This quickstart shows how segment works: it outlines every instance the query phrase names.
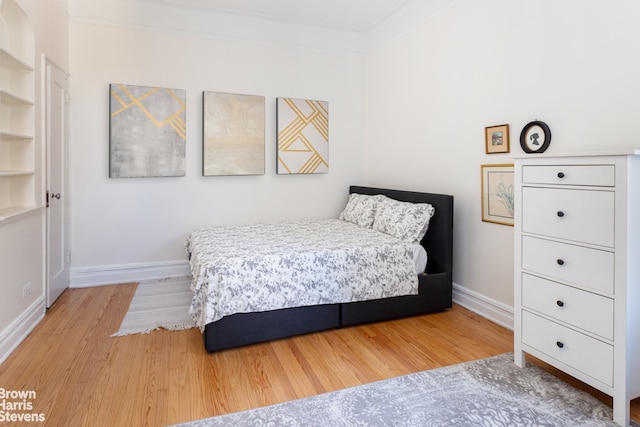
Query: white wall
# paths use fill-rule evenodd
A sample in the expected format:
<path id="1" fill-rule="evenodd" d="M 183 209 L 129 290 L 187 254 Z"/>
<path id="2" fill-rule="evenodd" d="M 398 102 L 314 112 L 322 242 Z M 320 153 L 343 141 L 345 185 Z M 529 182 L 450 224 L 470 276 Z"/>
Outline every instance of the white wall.
<path id="1" fill-rule="evenodd" d="M 72 118 L 70 150 L 71 156 L 72 286 L 91 285 L 113 280 L 109 272 L 123 270 L 131 272 L 144 267 L 186 262 L 183 245 L 191 229 L 209 225 L 337 216 L 347 200 L 348 185 L 363 183 L 365 61 L 363 55 L 274 46 L 264 43 L 236 42 L 175 32 L 162 32 L 120 27 L 91 22 L 71 22 L 70 27 Z M 112 179 L 108 178 L 109 150 L 109 83 L 178 88 L 186 90 L 187 108 L 186 177 L 156 178 Z M 266 174 L 261 176 L 202 177 L 202 90 L 266 96 Z M 293 97 L 328 101 L 330 118 L 329 174 L 284 176 L 275 174 L 275 97 Z"/>
<path id="2" fill-rule="evenodd" d="M 234 42 L 212 37 L 119 28 L 90 21 L 71 23 L 72 115 L 72 276 L 78 284 L 101 280 L 90 272 L 183 261 L 182 244 L 190 229 L 203 225 L 335 215 L 345 201 L 334 196 L 354 183 L 454 194 L 456 203 L 454 280 L 457 288 L 508 310 L 512 305 L 512 227 L 480 222 L 480 164 L 511 163 L 510 155 L 485 155 L 483 127 L 505 123 L 511 126 L 511 153 L 521 153 L 518 140 L 521 128 L 532 119 L 545 120 L 554 134 L 549 152 L 639 147 L 631 126 L 638 110 L 640 61 L 636 54 L 640 33 L 635 24 L 640 16 L 638 3 L 632 0 L 617 0 L 613 3 L 600 0 L 522 1 L 493 0 L 484 2 L 456 0 L 434 17 L 365 56 L 247 42 Z M 109 82 L 186 88 L 188 101 L 187 174 L 186 178 L 108 179 L 108 87 Z M 264 95 L 267 101 L 267 171 L 263 177 L 201 177 L 201 94 L 202 90 Z M 331 172 L 326 176 L 275 176 L 274 98 L 278 96 L 305 97 L 329 101 L 331 118 Z"/>
<path id="3" fill-rule="evenodd" d="M 531 1 L 489 0 L 485 1 L 459 0 L 432 19 L 367 56 L 367 184 L 454 194 L 455 200 L 454 281 L 459 289 L 501 307 L 513 307 L 513 229 L 507 226 L 481 222 L 480 164 L 513 163 L 508 154 L 485 155 L 484 127 L 506 123 L 510 125 L 511 153 L 520 154 L 519 135 L 524 124 L 536 119 L 544 121 L 551 127 L 552 139 L 548 153 L 640 147 L 640 141 L 635 130 L 640 111 L 640 3 L 634 0 L 541 0 Z"/>

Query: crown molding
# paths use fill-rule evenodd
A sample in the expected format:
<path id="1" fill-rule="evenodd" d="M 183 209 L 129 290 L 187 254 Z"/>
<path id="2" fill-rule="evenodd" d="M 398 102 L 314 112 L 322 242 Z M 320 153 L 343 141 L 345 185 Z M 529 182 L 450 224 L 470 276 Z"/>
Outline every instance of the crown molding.
<path id="1" fill-rule="evenodd" d="M 176 33 L 229 40 L 280 45 L 308 49 L 324 50 L 356 54 L 366 54 L 437 14 L 440 10 L 457 0 L 408 0 L 391 15 L 369 31 L 357 31 L 318 25 L 305 24 L 259 16 L 245 15 L 206 8 L 186 7 L 174 2 L 153 3 L 140 0 L 93 0 L 89 2 L 85 0 L 68 0 L 69 15 L 71 22 L 153 31 Z"/>

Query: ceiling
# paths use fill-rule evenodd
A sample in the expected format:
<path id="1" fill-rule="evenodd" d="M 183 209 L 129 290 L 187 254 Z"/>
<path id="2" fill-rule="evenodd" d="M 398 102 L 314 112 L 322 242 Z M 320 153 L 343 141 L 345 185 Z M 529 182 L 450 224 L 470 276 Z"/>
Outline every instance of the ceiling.
<path id="1" fill-rule="evenodd" d="M 244 40 L 355 53 L 367 53 L 423 21 L 430 18 L 457 0 L 58 0 L 67 2 L 70 19 L 75 22 L 110 25 L 197 34 L 234 40 Z"/>
<path id="2" fill-rule="evenodd" d="M 221 12 L 231 13 L 298 23 L 310 25 L 317 25 L 363 32 L 369 31 L 397 11 L 408 0 L 140 0 L 152 3 L 163 3 L 189 7 L 203 8 Z"/>

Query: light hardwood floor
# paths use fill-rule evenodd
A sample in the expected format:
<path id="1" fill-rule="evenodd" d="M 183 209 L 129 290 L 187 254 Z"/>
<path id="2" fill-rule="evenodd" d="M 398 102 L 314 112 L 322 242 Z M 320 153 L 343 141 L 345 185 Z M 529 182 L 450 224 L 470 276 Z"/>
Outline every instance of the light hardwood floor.
<path id="1" fill-rule="evenodd" d="M 457 306 L 446 312 L 323 332 L 210 354 L 205 351 L 198 329 L 177 332 L 161 331 L 123 337 L 109 337 L 117 330 L 135 290 L 135 283 L 93 288 L 67 290 L 48 312 L 45 318 L 0 367 L 0 388 L 7 390 L 36 390 L 32 412 L 45 414 L 47 426 L 162 426 L 276 403 L 419 371 L 496 355 L 513 350 L 513 333 Z M 640 400 L 636 399 L 632 406 L 633 419 L 640 420 Z M 581 384 L 576 384 L 610 404 L 610 399 Z"/>

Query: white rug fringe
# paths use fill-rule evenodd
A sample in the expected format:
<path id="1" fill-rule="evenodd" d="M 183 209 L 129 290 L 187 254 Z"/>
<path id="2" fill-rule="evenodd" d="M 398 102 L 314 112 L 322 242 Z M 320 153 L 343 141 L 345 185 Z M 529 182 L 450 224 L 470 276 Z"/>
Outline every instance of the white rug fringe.
<path id="1" fill-rule="evenodd" d="M 192 294 L 190 290 L 191 276 L 180 276 L 140 282 L 130 304 L 129 309 L 122 322 L 119 330 L 110 337 L 117 337 L 135 334 L 147 334 L 155 330 L 162 329 L 176 331 L 194 328 L 195 324 L 188 313 Z"/>

